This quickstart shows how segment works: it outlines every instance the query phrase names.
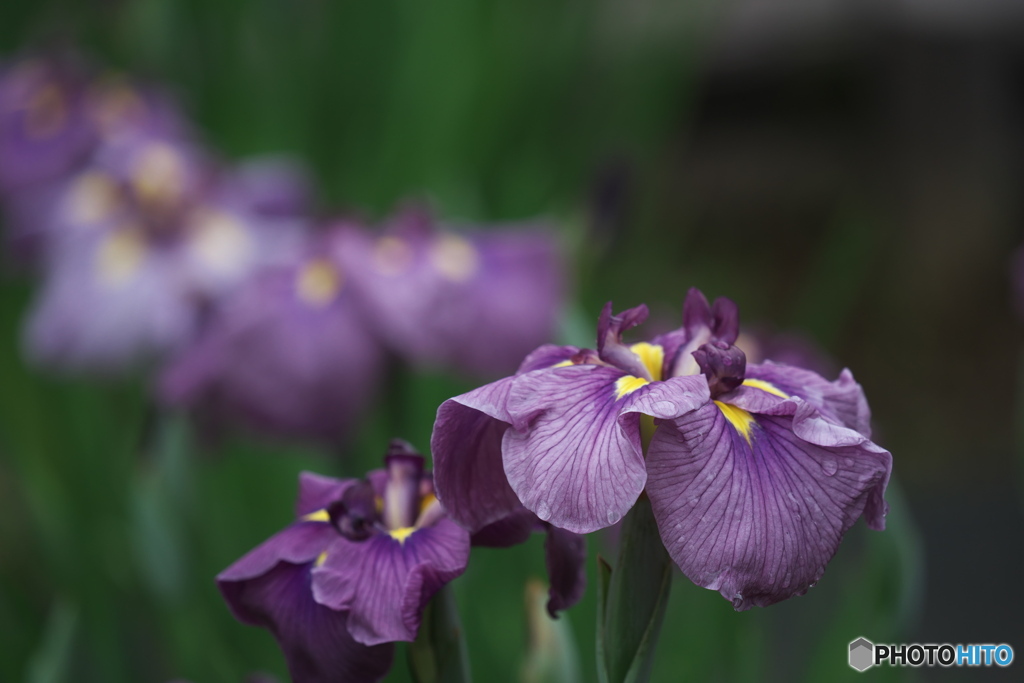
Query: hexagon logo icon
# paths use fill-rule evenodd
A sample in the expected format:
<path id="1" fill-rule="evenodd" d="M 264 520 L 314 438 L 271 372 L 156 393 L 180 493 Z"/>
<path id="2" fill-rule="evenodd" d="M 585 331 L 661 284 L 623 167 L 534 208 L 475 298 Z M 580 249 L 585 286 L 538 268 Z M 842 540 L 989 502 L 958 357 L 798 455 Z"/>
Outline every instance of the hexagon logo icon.
<path id="1" fill-rule="evenodd" d="M 862 637 L 861 637 L 849 643 L 849 665 L 861 673 L 873 665 L 873 654 L 874 644 Z"/>

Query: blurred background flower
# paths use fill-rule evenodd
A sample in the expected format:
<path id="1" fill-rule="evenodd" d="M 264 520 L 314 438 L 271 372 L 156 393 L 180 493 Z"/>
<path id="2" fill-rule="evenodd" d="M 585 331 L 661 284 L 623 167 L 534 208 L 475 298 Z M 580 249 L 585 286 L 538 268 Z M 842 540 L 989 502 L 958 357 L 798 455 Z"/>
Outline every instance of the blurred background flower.
<path id="1" fill-rule="evenodd" d="M 678 320 L 679 300 L 690 285 L 737 301 L 746 321 L 763 325 L 762 357 L 811 364 L 815 356 L 774 348 L 774 330 L 811 341 L 834 365 L 816 369 L 830 379 L 849 365 L 869 395 L 881 444 L 897 455 L 885 533 L 854 526 L 819 585 L 805 597 L 738 615 L 714 593 L 676 581 L 662 637 L 653 680 L 836 680 L 855 675 L 842 654 L 850 640 L 1021 643 L 1019 569 L 1023 560 L 1018 377 L 990 369 L 1016 367 L 1023 336 L 1013 305 L 1011 251 L 1024 241 L 1019 224 L 1021 113 L 1019 46 L 1024 13 L 1005 2 L 882 3 L 733 0 L 475 3 L 470 0 L 347 2 L 121 0 L 87 5 L 51 0 L 0 5 L 0 195 L 4 211 L 0 326 L 0 680 L 124 682 L 151 680 L 235 681 L 259 669 L 286 681 L 285 661 L 267 632 L 238 627 L 222 604 L 211 578 L 288 518 L 296 473 L 305 468 L 351 478 L 375 465 L 363 456 L 396 433 L 424 444 L 440 402 L 502 374 L 505 351 L 555 326 L 553 343 L 593 346 L 593 313 L 609 298 L 624 308 L 647 301 L 654 320 Z M 345 398 L 320 395 L 320 383 L 287 364 L 300 327 L 295 285 L 308 251 L 307 225 L 355 225 L 368 257 L 337 265 L 345 277 L 338 300 L 348 297 L 386 361 L 380 371 L 363 366 L 378 399 L 362 402 L 363 380 L 346 370 Z M 454 583 L 477 674 L 522 671 L 523 656 L 540 648 L 522 613 L 522 586 L 545 575 L 542 533 L 511 549 L 474 548 L 467 572 Z M 158 370 L 215 348 L 218 358 L 181 398 L 187 417 L 153 402 Z M 575 632 L 582 680 L 594 680 L 593 589 L 561 617 L 556 651 Z M 356 274 L 391 237 L 408 241 L 411 268 L 382 289 Z M 532 226 L 545 246 L 517 232 L 533 276 L 497 278 L 491 255 L 505 228 Z M 432 208 L 414 245 L 394 207 L 423 196 Z M 500 310 L 537 313 L 520 330 L 501 327 Z M 350 356 L 321 348 L 334 370 L 360 356 L 349 340 Z M 225 307 L 248 296 L 261 302 L 249 319 Z M 216 441 L 196 439 L 195 427 L 231 424 Z M 308 430 L 337 409 L 329 440 Z M 67 369 L 117 376 L 97 384 Z M 545 265 L 554 252 L 561 260 L 561 280 Z M 598 543 L 590 543 L 590 586 Z M 429 256 L 439 241 L 441 269 Z M 266 161 L 281 152 L 298 162 Z M 898 680 L 903 670 L 874 672 Z"/>

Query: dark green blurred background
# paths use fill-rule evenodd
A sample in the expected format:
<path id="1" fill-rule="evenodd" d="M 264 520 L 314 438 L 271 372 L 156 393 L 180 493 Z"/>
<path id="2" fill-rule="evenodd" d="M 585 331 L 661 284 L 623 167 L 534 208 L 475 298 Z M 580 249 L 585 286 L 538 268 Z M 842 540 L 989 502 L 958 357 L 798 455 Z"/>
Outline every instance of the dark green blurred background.
<path id="1" fill-rule="evenodd" d="M 1024 530 L 1018 456 L 1021 328 L 1011 300 L 1010 253 L 1021 240 L 1024 131 L 1024 13 L 1011 2 L 861 3 L 848 0 L 557 1 L 97 0 L 93 2 L 7 2 L 0 6 L 0 55 L 71 40 L 106 65 L 166 84 L 181 97 L 211 146 L 230 158 L 270 152 L 293 152 L 313 165 L 324 207 L 379 218 L 405 197 L 430 197 L 444 216 L 478 222 L 552 216 L 575 257 L 575 304 L 564 326 L 566 339 L 589 345 L 600 304 L 652 305 L 652 325 L 673 325 L 688 286 L 737 300 L 745 323 L 808 334 L 860 379 L 873 406 L 877 440 L 895 455 L 889 529 L 881 535 L 856 526 L 822 580 L 808 595 L 764 610 L 735 614 L 727 601 L 677 576 L 655 667 L 656 681 L 838 681 L 862 675 L 877 679 L 1012 680 L 1021 663 L 1006 671 L 873 670 L 859 675 L 846 666 L 846 644 L 860 635 L 876 642 L 1007 642 L 1024 654 Z M 9 273 L 0 292 L 0 680 L 45 683 L 65 681 L 234 683 L 256 669 L 284 675 L 283 661 L 268 633 L 235 623 L 217 596 L 212 576 L 289 521 L 298 470 L 355 476 L 376 465 L 392 434 L 426 448 L 437 404 L 474 384 L 438 374 L 414 376 L 404 397 L 377 409 L 343 459 L 288 445 L 239 440 L 200 449 L 180 417 L 151 415 L 144 380 L 107 384 L 55 377 L 24 367 L 19 346 L 20 326 L 34 283 Z M 541 540 L 510 550 L 477 550 L 456 588 L 478 681 L 515 681 L 527 646 L 524 582 L 544 575 Z M 594 586 L 567 617 L 578 643 L 584 681 L 593 681 Z M 608 538 L 594 534 L 590 553 L 615 557 Z M 407 680 L 400 658 L 392 679 Z"/>

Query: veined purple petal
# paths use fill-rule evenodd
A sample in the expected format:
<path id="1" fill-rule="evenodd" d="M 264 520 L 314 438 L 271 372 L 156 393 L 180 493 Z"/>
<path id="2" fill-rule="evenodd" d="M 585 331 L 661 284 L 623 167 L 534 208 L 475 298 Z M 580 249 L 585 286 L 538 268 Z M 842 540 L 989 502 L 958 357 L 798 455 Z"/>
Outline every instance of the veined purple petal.
<path id="1" fill-rule="evenodd" d="M 848 369 L 844 369 L 837 380 L 829 382 L 815 372 L 796 367 L 767 362 L 762 364 L 751 364 L 747 366 L 746 379 L 766 382 L 785 394 L 803 399 L 827 416 L 869 438 L 871 434 L 870 418 L 871 414 L 864 392 Z M 749 386 L 756 383 L 744 382 Z"/>
<path id="2" fill-rule="evenodd" d="M 586 587 L 586 537 L 547 524 L 547 535 L 545 543 L 546 564 L 550 583 L 547 610 L 552 618 L 557 618 L 557 613 L 574 605 L 582 596 Z"/>
<path id="3" fill-rule="evenodd" d="M 218 575 L 217 581 L 241 581 L 257 577 L 271 570 L 279 562 L 302 564 L 314 561 L 325 549 L 338 534 L 327 522 L 299 522 L 284 529 L 268 539 L 238 560 Z"/>
<path id="4" fill-rule="evenodd" d="M 577 365 L 521 375 L 513 380 L 507 406 L 514 428 L 506 431 L 502 443 L 505 471 L 510 485 L 524 505 L 543 520 L 576 533 L 586 533 L 614 524 L 630 509 L 642 490 L 647 477 L 642 454 L 638 413 L 624 412 L 631 404 L 632 394 L 621 394 L 620 380 L 630 377 L 618 369 L 596 365 Z"/>
<path id="5" fill-rule="evenodd" d="M 246 578 L 229 578 L 222 574 L 218 579 L 219 588 L 235 616 L 245 623 L 266 628 L 272 632 L 284 652 L 292 679 L 297 683 L 370 683 L 381 680 L 390 668 L 395 647 L 390 643 L 367 647 L 354 641 L 349 633 L 349 615 L 318 604 L 313 598 L 310 575 L 311 564 L 296 564 L 281 562 L 268 571 Z"/>
<path id="6" fill-rule="evenodd" d="M 356 641 L 368 645 L 397 641 L 415 640 L 424 606 L 438 590 L 465 570 L 469 554 L 469 534 L 449 519 L 442 519 L 433 526 L 416 530 L 400 540 L 388 534 L 377 534 L 362 542 L 352 542 L 339 536 L 332 543 L 322 564 L 313 570 L 313 593 L 317 602 L 330 608 L 349 611 L 348 630 Z"/>
<path id="7" fill-rule="evenodd" d="M 351 479 L 341 480 L 307 471 L 302 471 L 299 476 L 299 491 L 296 503 L 296 515 L 300 517 L 326 508 L 336 501 L 340 500 L 347 489 L 358 481 Z"/>
<path id="8" fill-rule="evenodd" d="M 882 496 L 892 467 L 890 454 L 856 433 L 823 418 L 808 402 L 782 400 L 778 406 L 792 415 L 749 415 L 740 410 L 732 416 L 740 424 L 749 417 L 746 437 L 713 402 L 675 420 L 662 422 L 649 445 L 647 462 L 649 477 L 647 488 L 661 535 L 672 558 L 695 584 L 721 592 L 739 611 L 754 605 L 764 606 L 803 593 L 820 578 L 844 534 L 863 513 L 872 529 L 883 527 L 885 506 Z"/>
<path id="9" fill-rule="evenodd" d="M 502 461 L 502 438 L 511 420 L 505 407 L 514 377 L 502 379 L 446 401 L 439 407 L 431 439 L 436 493 L 451 517 L 473 533 L 515 512 L 520 508 L 520 502 L 507 481 Z"/>

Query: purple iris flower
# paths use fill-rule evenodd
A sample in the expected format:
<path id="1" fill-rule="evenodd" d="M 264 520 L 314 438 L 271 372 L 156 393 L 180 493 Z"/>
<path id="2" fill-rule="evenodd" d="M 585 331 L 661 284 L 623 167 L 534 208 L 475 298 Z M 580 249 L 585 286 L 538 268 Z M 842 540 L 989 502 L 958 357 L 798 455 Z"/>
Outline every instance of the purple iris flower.
<path id="1" fill-rule="evenodd" d="M 37 363 L 75 370 L 114 372 L 169 354 L 195 335 L 204 308 L 238 285 L 254 268 L 286 258 L 298 251 L 305 226 L 303 220 L 262 211 L 259 197 L 243 193 L 245 187 L 232 182 L 232 173 L 215 167 L 198 146 L 183 140 L 135 132 L 116 137 L 97 148 L 91 164 L 65 182 L 41 227 L 46 233 L 45 281 L 28 320 L 25 337 L 27 353 Z"/>
<path id="2" fill-rule="evenodd" d="M 698 290 L 691 290 L 684 307 L 682 328 L 630 346 L 621 341 L 622 332 L 642 322 L 648 313 L 643 305 L 613 317 L 609 304 L 599 319 L 597 350 L 543 346 L 527 357 L 517 374 L 446 401 L 439 409 L 432 439 L 438 494 L 452 518 L 475 530 L 507 515 L 521 504 L 552 525 L 581 534 L 615 524 L 646 490 L 668 553 L 693 582 L 719 591 L 739 609 L 768 604 L 805 592 L 821 575 L 844 534 L 863 513 L 870 528 L 883 529 L 886 507 L 883 496 L 891 469 L 891 455 L 869 440 L 869 410 L 862 391 L 847 369 L 832 383 L 807 370 L 777 364 L 748 365 L 737 346 L 738 314 L 734 303 L 719 298 L 712 307 Z"/>
<path id="3" fill-rule="evenodd" d="M 11 193 L 59 178 L 84 160 L 95 140 L 96 130 L 88 114 L 89 96 L 87 75 L 83 64 L 71 54 L 29 57 L 6 65 L 0 72 L 0 191 Z"/>
<path id="4" fill-rule="evenodd" d="M 238 423 L 260 432 L 336 444 L 343 440 L 356 417 L 372 402 L 382 367 L 383 354 L 356 308 L 348 273 L 337 261 L 333 244 L 337 231 L 312 238 L 305 248 L 287 263 L 260 269 L 212 310 L 204 330 L 165 369 L 160 384 L 160 394 L 166 402 L 193 405 L 216 423 Z"/>
<path id="5" fill-rule="evenodd" d="M 301 474 L 295 522 L 241 558 L 217 577 L 219 588 L 235 616 L 243 622 L 270 629 L 281 646 L 295 683 L 318 683 L 378 681 L 389 671 L 395 641 L 414 641 L 426 603 L 442 586 L 465 571 L 471 542 L 468 533 L 449 519 L 434 495 L 430 476 L 423 468 L 423 460 L 408 444 L 395 440 L 385 457 L 386 469 L 371 471 L 364 480 L 339 480 L 308 473 Z"/>
<path id="6" fill-rule="evenodd" d="M 539 226 L 509 226 L 503 229 L 457 232 L 440 227 L 431 214 L 420 207 L 399 212 L 378 237 L 353 227 L 344 253 L 355 283 L 380 334 L 392 350 L 415 365 L 443 365 L 481 376 L 492 376 L 513 370 L 524 355 L 554 334 L 564 298 L 563 265 L 556 241 Z"/>

